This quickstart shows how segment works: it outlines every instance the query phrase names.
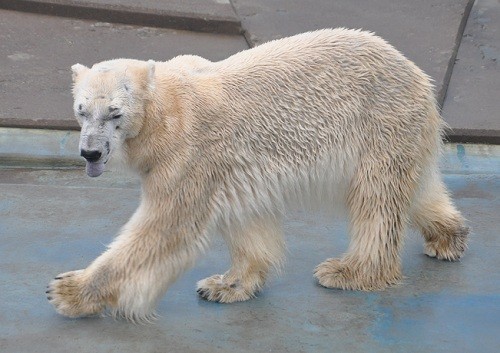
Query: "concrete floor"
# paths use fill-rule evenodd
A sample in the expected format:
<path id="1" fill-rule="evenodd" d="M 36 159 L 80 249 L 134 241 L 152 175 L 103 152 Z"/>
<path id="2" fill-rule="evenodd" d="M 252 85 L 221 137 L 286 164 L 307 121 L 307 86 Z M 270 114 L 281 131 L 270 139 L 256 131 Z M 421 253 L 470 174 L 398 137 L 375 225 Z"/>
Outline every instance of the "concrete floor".
<path id="1" fill-rule="evenodd" d="M 45 298 L 45 286 L 57 273 L 84 267 L 102 252 L 136 207 L 139 195 L 137 182 L 109 172 L 99 179 L 88 179 L 80 169 L 27 169 L 0 163 L 0 345 L 0 352 L 339 352 L 498 352 L 500 345 L 500 262 L 499 251 L 500 167 L 500 146 L 447 145 L 442 170 L 458 206 L 469 220 L 473 231 L 468 252 L 461 262 L 453 263 L 437 261 L 423 256 L 420 235 L 408 233 L 403 255 L 405 281 L 399 285 L 382 292 L 371 293 L 330 290 L 317 286 L 312 277 L 313 267 L 328 257 L 340 255 L 346 248 L 348 241 L 344 224 L 316 214 L 297 212 L 290 214 L 285 224 L 288 248 L 288 260 L 281 277 L 274 276 L 259 297 L 248 302 L 226 305 L 199 300 L 194 289 L 196 281 L 214 273 L 221 273 L 228 267 L 229 261 L 224 244 L 216 238 L 210 251 L 168 291 L 158 307 L 160 318 L 154 325 L 139 326 L 107 318 L 67 319 L 56 314 Z"/>

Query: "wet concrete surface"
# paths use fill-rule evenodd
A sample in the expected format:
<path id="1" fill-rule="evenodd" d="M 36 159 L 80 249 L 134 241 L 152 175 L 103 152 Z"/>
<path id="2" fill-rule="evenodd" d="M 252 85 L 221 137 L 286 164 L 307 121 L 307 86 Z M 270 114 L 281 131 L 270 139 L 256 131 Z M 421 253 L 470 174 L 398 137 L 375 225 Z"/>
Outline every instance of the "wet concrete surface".
<path id="1" fill-rule="evenodd" d="M 261 294 L 255 300 L 233 304 L 217 304 L 197 299 L 195 281 L 227 270 L 229 259 L 224 243 L 216 236 L 210 250 L 167 293 L 158 306 L 159 319 L 155 324 L 140 326 L 108 318 L 67 319 L 56 314 L 45 298 L 45 285 L 58 273 L 86 266 L 101 253 L 138 205 L 139 191 L 137 180 L 114 172 L 105 172 L 102 178 L 89 179 L 80 168 L 54 170 L 2 166 L 0 173 L 0 352 L 333 352 L 497 352 L 500 344 L 500 260 L 498 253 L 500 242 L 498 229 L 500 202 L 500 146 L 446 145 L 442 166 L 445 181 L 454 195 L 455 201 L 473 229 L 469 249 L 462 261 L 453 263 L 437 261 L 423 255 L 421 235 L 409 232 L 403 252 L 404 282 L 385 291 L 369 293 L 325 289 L 316 284 L 312 276 L 312 269 L 327 257 L 338 256 L 347 248 L 348 240 L 344 222 L 324 215 L 296 211 L 288 215 L 285 224 L 288 252 L 287 262 L 280 276 L 273 276 Z"/>

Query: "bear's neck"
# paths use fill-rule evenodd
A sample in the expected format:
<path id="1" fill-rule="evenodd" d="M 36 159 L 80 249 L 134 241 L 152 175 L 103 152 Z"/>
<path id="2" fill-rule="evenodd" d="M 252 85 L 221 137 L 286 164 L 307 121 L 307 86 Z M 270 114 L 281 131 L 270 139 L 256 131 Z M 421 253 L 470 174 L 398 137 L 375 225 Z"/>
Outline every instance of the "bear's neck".
<path id="1" fill-rule="evenodd" d="M 131 167 L 139 173 L 143 178 L 148 176 L 156 167 L 165 170 L 168 166 L 179 165 L 179 161 L 186 160 L 189 153 L 189 131 L 191 124 L 192 113 L 189 108 L 189 103 L 183 97 L 190 96 L 179 91 L 182 86 L 165 80 L 161 82 L 157 82 L 153 93 L 150 98 L 145 101 L 145 113 L 142 128 L 136 137 L 127 141 L 128 160 Z"/>

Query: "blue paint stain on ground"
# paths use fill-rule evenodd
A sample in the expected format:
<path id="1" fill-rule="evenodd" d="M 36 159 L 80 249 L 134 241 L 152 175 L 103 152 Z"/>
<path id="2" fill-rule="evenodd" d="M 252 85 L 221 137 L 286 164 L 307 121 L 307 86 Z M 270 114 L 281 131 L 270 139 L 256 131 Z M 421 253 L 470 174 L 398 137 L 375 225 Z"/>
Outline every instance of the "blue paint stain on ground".
<path id="1" fill-rule="evenodd" d="M 442 293 L 427 293 L 405 298 L 384 298 L 376 294 L 366 301 L 367 310 L 376 310 L 378 317 L 369 328 L 369 333 L 382 347 L 387 348 L 394 352 L 398 351 L 405 352 L 493 352 L 500 333 L 500 294 L 491 295 Z"/>
<path id="2" fill-rule="evenodd" d="M 60 153 L 61 155 L 64 154 L 64 153 L 68 139 L 69 139 L 71 133 L 69 132 L 67 132 L 62 138 L 60 141 L 59 148 L 60 146 Z"/>
<path id="3" fill-rule="evenodd" d="M 464 146 L 460 144 L 459 144 L 455 147 L 457 147 L 457 156 L 460 161 L 464 163 L 465 161 L 466 151 Z"/>
<path id="4" fill-rule="evenodd" d="M 0 215 L 5 215 L 11 210 L 14 205 L 14 201 L 13 200 L 5 199 L 0 199 Z"/>
<path id="5" fill-rule="evenodd" d="M 500 171 L 500 155 L 497 146 L 483 145 L 476 146 L 472 145 L 447 145 L 440 163 L 440 169 L 445 174 L 457 174 L 462 175 L 467 174 L 498 175 Z"/>

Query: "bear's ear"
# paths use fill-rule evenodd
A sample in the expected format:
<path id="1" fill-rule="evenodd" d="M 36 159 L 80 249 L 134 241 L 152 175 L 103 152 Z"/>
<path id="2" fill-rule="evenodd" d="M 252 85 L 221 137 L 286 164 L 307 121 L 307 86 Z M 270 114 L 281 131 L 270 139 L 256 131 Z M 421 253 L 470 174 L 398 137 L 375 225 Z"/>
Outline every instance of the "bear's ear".
<path id="1" fill-rule="evenodd" d="M 89 68 L 85 66 L 78 63 L 76 64 L 75 64 L 71 67 L 72 73 L 72 78 L 74 83 L 77 81 L 78 77 L 81 77 L 81 75 L 89 70 Z"/>
<path id="2" fill-rule="evenodd" d="M 133 62 L 125 68 L 125 75 L 131 79 L 133 83 L 139 87 L 143 90 L 151 90 L 154 86 L 155 65 L 156 63 L 152 60 L 145 62 L 140 62 L 140 64 Z"/>

